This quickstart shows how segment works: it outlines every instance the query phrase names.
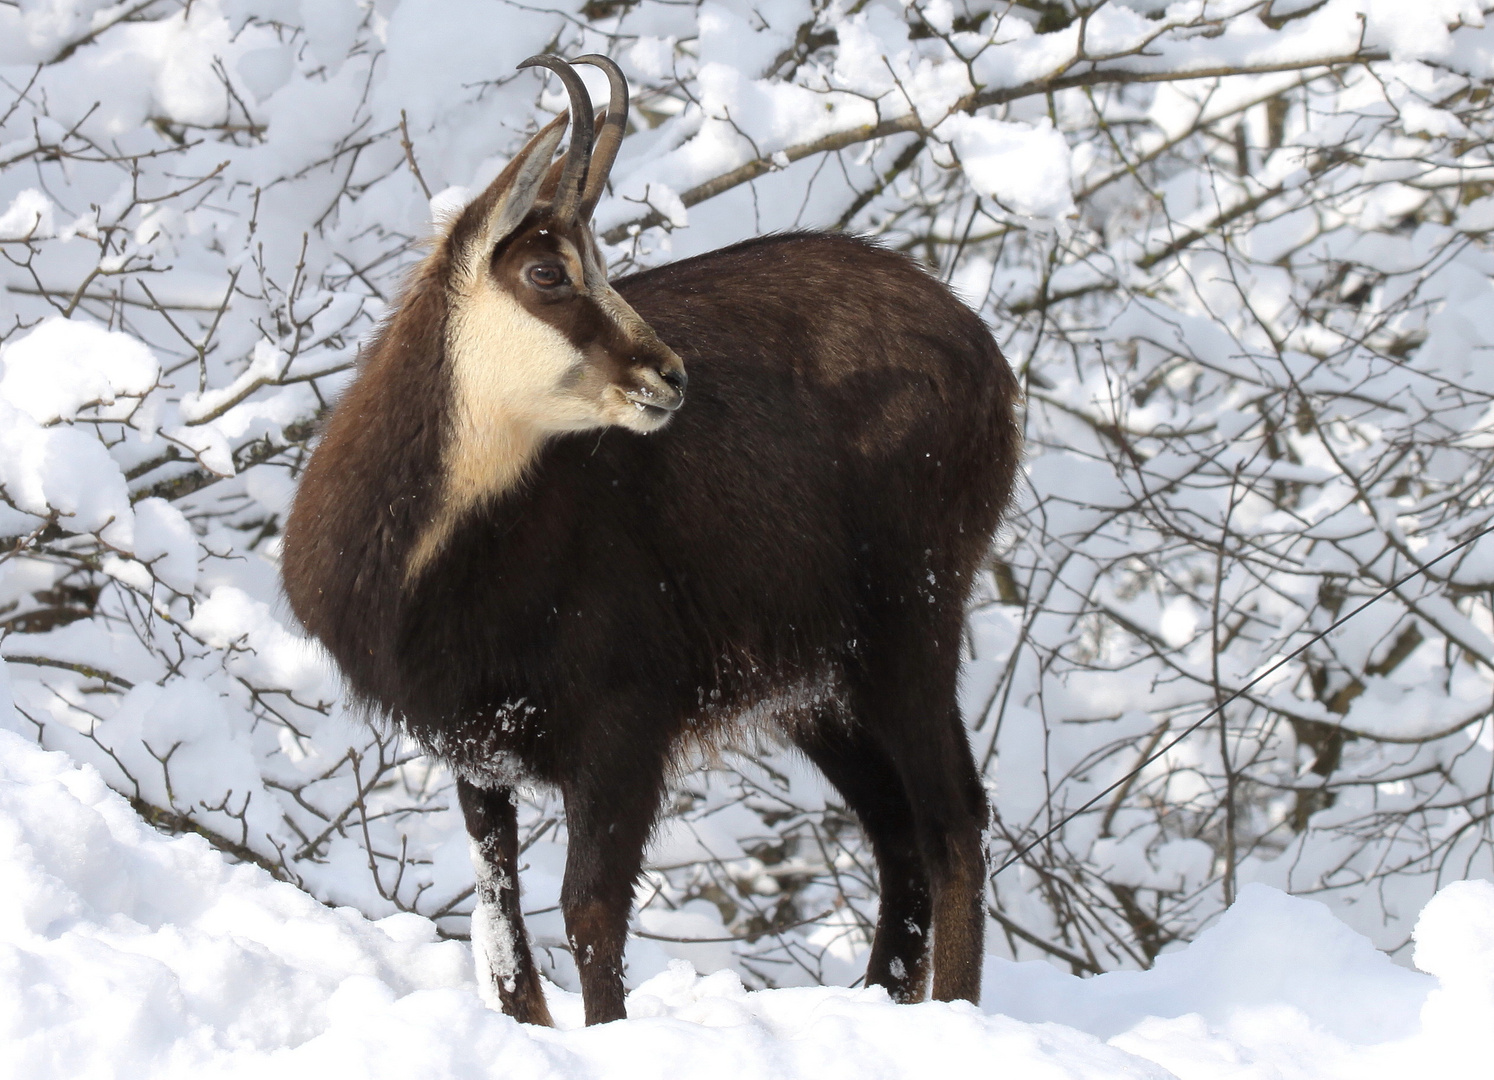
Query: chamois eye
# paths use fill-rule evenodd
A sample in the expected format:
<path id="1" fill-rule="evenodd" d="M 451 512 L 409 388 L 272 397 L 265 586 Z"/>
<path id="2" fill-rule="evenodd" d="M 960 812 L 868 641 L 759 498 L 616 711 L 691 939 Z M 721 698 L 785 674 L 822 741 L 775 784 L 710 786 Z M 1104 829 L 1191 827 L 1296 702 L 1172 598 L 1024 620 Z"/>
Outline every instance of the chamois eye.
<path id="1" fill-rule="evenodd" d="M 561 268 L 552 264 L 539 264 L 528 268 L 527 275 L 530 283 L 540 288 L 551 289 L 566 283 L 566 275 Z"/>

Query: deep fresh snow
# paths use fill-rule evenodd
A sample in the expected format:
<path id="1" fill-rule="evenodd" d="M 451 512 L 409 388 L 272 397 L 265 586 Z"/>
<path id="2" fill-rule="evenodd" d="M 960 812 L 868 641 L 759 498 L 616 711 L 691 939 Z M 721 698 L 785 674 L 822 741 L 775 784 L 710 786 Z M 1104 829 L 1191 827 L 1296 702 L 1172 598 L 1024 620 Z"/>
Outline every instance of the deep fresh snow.
<path id="1" fill-rule="evenodd" d="M 89 768 L 0 730 L 0 1076 L 29 1080 L 209 1076 L 464 1078 L 740 1077 L 765 1080 L 898 1077 L 1111 1078 L 1479 1077 L 1494 1059 L 1494 884 L 1450 883 L 1428 905 L 1417 922 L 1415 960 L 1425 975 L 1399 967 L 1317 904 L 1257 884 L 1195 942 L 1144 972 L 1117 972 L 1082 981 L 1045 963 L 988 959 L 982 1010 L 963 1003 L 894 1006 L 876 989 L 802 988 L 747 992 L 733 972 L 698 975 L 681 960 L 632 991 L 627 1022 L 582 1029 L 578 996 L 554 989 L 551 1004 L 561 1031 L 525 1027 L 486 1007 L 477 993 L 467 944 L 437 939 L 433 923 L 412 914 L 371 921 L 349 908 L 331 909 L 253 866 L 233 865 L 198 836 L 170 838 L 153 831 Z"/>

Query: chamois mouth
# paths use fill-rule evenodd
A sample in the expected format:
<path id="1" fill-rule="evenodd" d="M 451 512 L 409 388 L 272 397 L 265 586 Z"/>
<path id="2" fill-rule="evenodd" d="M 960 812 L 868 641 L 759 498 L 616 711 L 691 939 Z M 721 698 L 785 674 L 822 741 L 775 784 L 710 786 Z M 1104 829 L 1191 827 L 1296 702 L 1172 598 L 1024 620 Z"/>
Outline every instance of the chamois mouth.
<path id="1" fill-rule="evenodd" d="M 650 387 L 644 386 L 637 389 L 624 392 L 624 397 L 644 414 L 654 418 L 666 417 L 683 405 L 684 395 L 676 391 L 669 395 L 664 395 Z"/>
<path id="2" fill-rule="evenodd" d="M 668 408 L 648 401 L 633 393 L 628 393 L 624 395 L 638 412 L 652 422 L 661 423 L 669 418 L 672 414 L 672 410 Z"/>

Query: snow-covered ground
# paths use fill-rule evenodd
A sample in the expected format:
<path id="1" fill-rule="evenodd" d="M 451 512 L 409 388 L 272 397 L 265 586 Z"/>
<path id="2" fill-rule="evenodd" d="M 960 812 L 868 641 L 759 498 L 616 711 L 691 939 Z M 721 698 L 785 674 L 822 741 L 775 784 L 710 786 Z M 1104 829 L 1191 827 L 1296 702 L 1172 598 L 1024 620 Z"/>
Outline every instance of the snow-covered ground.
<path id="1" fill-rule="evenodd" d="M 1254 885 L 1200 938 L 1145 972 L 1120 972 L 1081 980 L 1046 964 L 988 959 L 982 1009 L 957 1003 L 893 1006 L 879 989 L 802 988 L 747 992 L 730 971 L 699 976 L 680 960 L 631 992 L 628 1021 L 584 1030 L 578 996 L 554 989 L 551 1006 L 561 1030 L 528 1028 L 484 1007 L 477 994 L 466 944 L 437 939 L 433 923 L 409 913 L 372 922 L 350 908 L 332 909 L 252 866 L 233 865 L 196 835 L 169 839 L 146 826 L 96 772 L 0 729 L 0 1075 L 30 1080 L 210 1076 L 461 1078 L 706 1077 L 772 1078 L 897 1077 L 1107 1078 L 1484 1077 L 1494 1061 L 1494 884 L 1468 881 L 1447 886 L 1428 904 L 1417 923 L 1415 961 L 1426 975 L 1399 967 L 1314 902 Z"/>

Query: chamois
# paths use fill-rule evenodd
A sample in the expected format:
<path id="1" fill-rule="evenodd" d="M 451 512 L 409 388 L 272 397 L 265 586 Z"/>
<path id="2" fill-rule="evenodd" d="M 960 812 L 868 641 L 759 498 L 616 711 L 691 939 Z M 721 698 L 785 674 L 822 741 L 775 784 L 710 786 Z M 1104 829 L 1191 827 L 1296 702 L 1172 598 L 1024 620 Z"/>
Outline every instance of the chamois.
<path id="1" fill-rule="evenodd" d="M 610 282 L 590 222 L 628 123 L 628 84 L 607 57 L 578 57 L 608 74 L 611 103 L 597 118 L 578 72 L 554 55 L 526 59 L 563 79 L 571 108 L 544 127 L 438 237 L 362 357 L 356 376 L 331 413 L 302 477 L 283 539 L 283 582 L 293 613 L 339 664 L 353 698 L 453 769 L 478 879 L 473 934 L 480 979 L 508 1014 L 531 1024 L 551 1022 L 519 909 L 516 784 L 553 784 L 563 796 L 570 839 L 561 902 L 590 1024 L 624 1017 L 623 948 L 642 856 L 670 777 L 696 746 L 728 746 L 750 724 L 795 746 L 820 769 L 860 820 L 878 862 L 882 903 L 866 976 L 901 1002 L 933 997 L 977 1001 L 982 953 L 986 801 L 956 703 L 965 602 L 1008 500 L 1020 455 L 1014 376 L 981 320 L 911 259 L 850 235 L 806 232 L 766 236 Z M 569 115 L 570 146 L 552 165 Z"/>

